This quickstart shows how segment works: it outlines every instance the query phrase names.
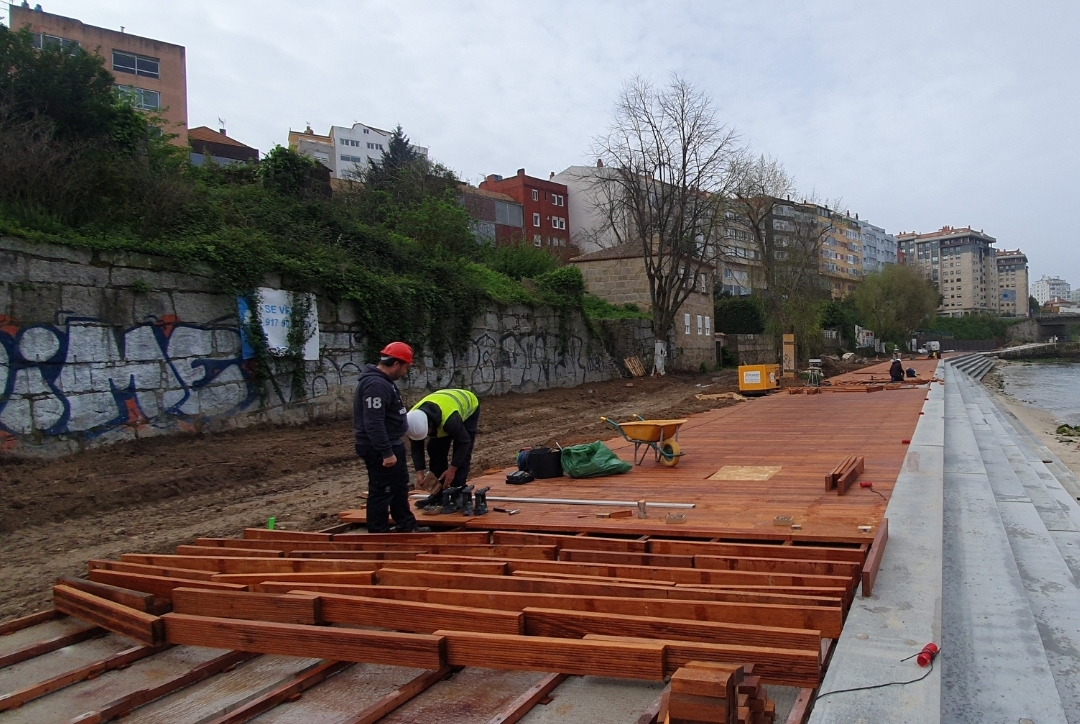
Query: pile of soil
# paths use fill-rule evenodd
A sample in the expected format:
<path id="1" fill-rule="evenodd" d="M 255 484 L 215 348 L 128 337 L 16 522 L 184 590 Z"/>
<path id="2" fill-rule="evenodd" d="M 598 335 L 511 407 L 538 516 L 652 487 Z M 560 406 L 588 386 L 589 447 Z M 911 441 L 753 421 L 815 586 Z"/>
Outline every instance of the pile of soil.
<path id="1" fill-rule="evenodd" d="M 53 461 L 0 459 L 0 544 L 5 552 L 5 575 L 0 582 L 0 620 L 47 607 L 52 583 L 58 575 L 84 575 L 88 559 L 115 557 L 127 551 L 166 552 L 198 536 L 235 536 L 246 526 L 264 526 L 271 515 L 283 529 L 314 530 L 335 524 L 338 511 L 359 505 L 367 476 L 353 449 L 350 419 L 290 427 L 258 427 L 212 435 L 172 436 L 124 443 Z M 472 473 L 513 466 L 517 451 L 524 446 L 578 443 L 614 437 L 612 430 L 599 420 L 601 415 L 623 420 L 635 413 L 654 418 L 680 417 L 736 403 L 731 400 L 699 401 L 694 395 L 736 390 L 735 370 L 718 373 L 607 381 L 570 388 L 484 398 Z"/>

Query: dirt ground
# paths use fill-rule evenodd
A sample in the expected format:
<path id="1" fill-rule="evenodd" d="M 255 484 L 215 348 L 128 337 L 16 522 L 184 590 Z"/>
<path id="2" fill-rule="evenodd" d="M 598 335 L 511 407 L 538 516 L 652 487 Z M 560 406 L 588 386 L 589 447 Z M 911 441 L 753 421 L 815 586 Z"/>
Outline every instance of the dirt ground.
<path id="1" fill-rule="evenodd" d="M 278 528 L 315 530 L 335 524 L 337 512 L 358 505 L 367 477 L 353 450 L 351 421 L 345 420 L 294 427 L 262 427 L 213 435 L 158 438 L 121 444 L 53 461 L 0 460 L 0 545 L 5 555 L 0 583 L 0 620 L 46 608 L 56 576 L 84 574 L 89 558 L 116 558 L 125 551 L 166 552 L 199 536 L 235 536 L 245 527 L 265 525 L 269 516 L 276 516 Z M 612 437 L 598 416 L 624 418 L 634 413 L 649 417 L 678 417 L 734 403 L 730 400 L 698 401 L 694 395 L 737 389 L 734 369 L 719 373 L 633 380 L 619 380 L 529 394 L 511 394 L 483 399 L 473 472 L 512 466 L 520 447 L 558 442 L 564 445 Z"/>

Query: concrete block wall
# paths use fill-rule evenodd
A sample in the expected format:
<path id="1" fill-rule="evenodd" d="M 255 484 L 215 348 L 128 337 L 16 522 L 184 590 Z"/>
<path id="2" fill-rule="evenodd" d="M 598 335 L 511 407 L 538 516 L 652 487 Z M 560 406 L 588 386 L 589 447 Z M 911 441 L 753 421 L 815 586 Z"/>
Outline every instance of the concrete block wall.
<path id="1" fill-rule="evenodd" d="M 294 423 L 322 417 L 350 416 L 353 391 L 369 350 L 354 302 L 337 305 L 319 297 L 320 359 L 306 363 L 304 398 L 294 400 L 290 377 L 279 373 L 262 391 L 252 381 L 252 364 L 242 357 L 236 298 L 217 289 L 211 268 L 146 255 L 91 251 L 0 237 L 0 455 L 55 456 L 117 441 L 178 432 L 217 431 L 263 422 Z M 558 315 L 551 310 L 490 309 L 477 321 L 465 352 L 436 360 L 426 351 L 402 386 L 408 403 L 428 390 L 451 385 L 467 387 L 482 395 L 572 386 L 618 375 L 600 341 L 593 339 L 583 321 L 575 318 L 567 335 L 560 339 Z M 267 278 L 264 285 L 283 289 L 283 279 Z"/>
<path id="2" fill-rule="evenodd" d="M 643 258 L 635 259 L 612 259 L 578 262 L 574 264 L 582 273 L 586 288 L 589 292 L 613 304 L 635 303 L 642 311 L 647 311 L 651 306 L 651 298 Z"/>

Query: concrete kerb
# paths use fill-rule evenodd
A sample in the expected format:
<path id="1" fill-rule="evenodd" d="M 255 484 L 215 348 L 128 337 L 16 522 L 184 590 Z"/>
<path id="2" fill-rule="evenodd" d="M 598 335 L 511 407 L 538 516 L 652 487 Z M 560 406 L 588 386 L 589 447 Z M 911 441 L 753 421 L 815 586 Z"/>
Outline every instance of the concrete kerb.
<path id="1" fill-rule="evenodd" d="M 941 701 L 940 670 L 927 671 L 904 659 L 918 653 L 926 643 L 941 640 L 942 483 L 944 439 L 944 391 L 942 385 L 933 383 L 885 513 L 889 520 L 889 540 L 871 598 L 856 595 L 810 720 L 811 724 L 837 724 L 855 721 L 924 724 L 940 721 Z M 833 691 L 915 679 L 925 674 L 926 678 L 914 684 L 828 695 Z"/>

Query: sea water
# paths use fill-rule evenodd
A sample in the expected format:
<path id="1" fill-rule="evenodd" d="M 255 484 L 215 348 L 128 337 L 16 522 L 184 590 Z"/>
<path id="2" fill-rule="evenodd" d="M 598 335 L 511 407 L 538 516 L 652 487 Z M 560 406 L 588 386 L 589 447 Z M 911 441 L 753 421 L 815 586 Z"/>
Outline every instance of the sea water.
<path id="1" fill-rule="evenodd" d="M 1005 392 L 1023 403 L 1050 413 L 1059 424 L 1080 425 L 1080 362 L 1072 361 L 1065 362 L 1042 361 L 1038 362 L 1001 362 L 994 370 L 1003 383 Z"/>

